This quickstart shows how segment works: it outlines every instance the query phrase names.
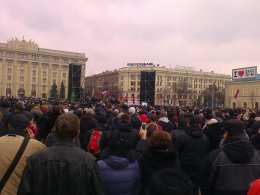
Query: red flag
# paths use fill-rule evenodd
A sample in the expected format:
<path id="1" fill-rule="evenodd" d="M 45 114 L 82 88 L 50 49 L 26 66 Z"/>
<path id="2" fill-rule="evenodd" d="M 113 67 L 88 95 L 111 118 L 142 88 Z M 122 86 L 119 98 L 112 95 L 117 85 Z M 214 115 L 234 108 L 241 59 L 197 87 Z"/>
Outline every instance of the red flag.
<path id="1" fill-rule="evenodd" d="M 135 96 L 136 95 L 132 94 L 132 101 L 134 105 L 135 103 Z"/>
<path id="2" fill-rule="evenodd" d="M 99 98 L 103 97 L 102 96 L 102 92 L 100 88 L 99 90 Z"/>
<path id="3" fill-rule="evenodd" d="M 239 93 L 239 89 L 237 89 L 237 90 L 234 97 L 236 99 L 237 98 Z"/>

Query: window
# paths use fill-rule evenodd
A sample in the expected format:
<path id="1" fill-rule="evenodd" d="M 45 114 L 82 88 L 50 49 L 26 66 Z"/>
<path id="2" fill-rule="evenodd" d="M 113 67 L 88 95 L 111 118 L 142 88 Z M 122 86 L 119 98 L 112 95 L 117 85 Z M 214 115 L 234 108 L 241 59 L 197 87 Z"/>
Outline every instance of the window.
<path id="1" fill-rule="evenodd" d="M 140 80 L 138 83 L 138 86 L 140 86 Z"/>
<path id="2" fill-rule="evenodd" d="M 64 66 L 63 64 L 62 69 L 64 71 L 66 71 L 67 66 Z"/>
<path id="3" fill-rule="evenodd" d="M 11 80 L 11 75 L 7 75 L 7 80 Z"/>
<path id="4" fill-rule="evenodd" d="M 47 65 L 45 64 L 42 65 L 44 70 L 45 69 L 47 68 Z"/>
<path id="5" fill-rule="evenodd" d="M 37 64 L 36 63 L 32 63 L 32 68 L 36 68 Z"/>
<path id="6" fill-rule="evenodd" d="M 46 83 L 46 78 L 43 78 L 42 82 L 43 80 L 43 83 Z"/>
<path id="7" fill-rule="evenodd" d="M 24 63 L 20 63 L 20 67 L 24 67 Z"/>
<path id="8" fill-rule="evenodd" d="M 66 73 L 63 73 L 62 76 L 65 77 L 66 77 Z"/>
<path id="9" fill-rule="evenodd" d="M 247 102 L 244 102 L 244 106 L 243 104 L 244 108 L 247 108 Z"/>
<path id="10" fill-rule="evenodd" d="M 24 81 L 24 77 L 22 75 L 20 78 L 20 81 Z"/>
<path id="11" fill-rule="evenodd" d="M 134 86 L 135 84 L 135 82 L 131 81 L 131 85 Z"/>
<path id="12" fill-rule="evenodd" d="M 20 72 L 20 74 L 24 74 L 24 70 L 21 69 Z"/>
<path id="13" fill-rule="evenodd" d="M 74 59 L 73 58 L 72 63 L 77 64 L 78 64 L 78 60 Z"/>
<path id="14" fill-rule="evenodd" d="M 39 60 L 39 56 L 37 55 L 32 55 L 32 60 Z"/>
<path id="15" fill-rule="evenodd" d="M 46 71 L 43 71 L 43 76 L 45 77 L 47 75 Z"/>
<path id="16" fill-rule="evenodd" d="M 69 60 L 67 59 L 63 59 L 63 63 L 66 64 L 70 63 L 69 62 Z"/>
<path id="17" fill-rule="evenodd" d="M 24 89 L 24 84 L 20 84 L 19 87 L 20 89 Z"/>
<path id="18" fill-rule="evenodd" d="M 59 62 L 59 58 L 54 58 L 53 61 L 55 62 Z"/>
<path id="19" fill-rule="evenodd" d="M 43 61 L 49 61 L 49 57 L 48 56 L 44 56 L 42 57 Z"/>
<path id="20" fill-rule="evenodd" d="M 57 75 L 57 73 L 55 72 L 53 72 L 53 77 L 56 77 Z"/>
<path id="21" fill-rule="evenodd" d="M 7 71 L 9 74 L 12 73 L 12 69 L 10 68 L 8 68 Z"/>
<path id="22" fill-rule="evenodd" d="M 18 58 L 23 59 L 27 59 L 27 55 L 25 54 L 18 54 Z"/>
<path id="23" fill-rule="evenodd" d="M 36 85 L 32 85 L 32 91 L 36 91 Z"/>
<path id="24" fill-rule="evenodd" d="M 11 88 L 11 84 L 7 84 L 7 88 Z"/>
<path id="25" fill-rule="evenodd" d="M 53 65 L 53 70 L 56 70 L 57 68 L 57 66 L 55 65 Z"/>
<path id="26" fill-rule="evenodd" d="M 34 69 L 32 72 L 32 75 L 36 75 L 36 71 Z"/>
<path id="27" fill-rule="evenodd" d="M 7 52 L 6 56 L 9 58 L 13 58 L 14 57 L 14 53 Z"/>
<path id="28" fill-rule="evenodd" d="M 255 102 L 255 109 L 259 109 L 259 103 L 257 102 Z"/>
<path id="29" fill-rule="evenodd" d="M 55 83 L 56 85 L 56 79 L 53 79 L 53 85 Z"/>
<path id="30" fill-rule="evenodd" d="M 46 91 L 46 86 L 42 86 L 42 91 Z"/>
<path id="31" fill-rule="evenodd" d="M 131 80 L 135 80 L 136 79 L 136 75 L 135 74 L 131 74 L 131 76 L 130 74 Z"/>
<path id="32" fill-rule="evenodd" d="M 32 82 L 36 82 L 36 78 L 34 76 L 32 79 Z"/>
<path id="33" fill-rule="evenodd" d="M 9 60 L 7 63 L 8 66 L 11 66 L 12 64 L 11 60 L 10 62 Z"/>
<path id="34" fill-rule="evenodd" d="M 131 91 L 135 91 L 135 88 L 133 87 L 131 87 Z"/>

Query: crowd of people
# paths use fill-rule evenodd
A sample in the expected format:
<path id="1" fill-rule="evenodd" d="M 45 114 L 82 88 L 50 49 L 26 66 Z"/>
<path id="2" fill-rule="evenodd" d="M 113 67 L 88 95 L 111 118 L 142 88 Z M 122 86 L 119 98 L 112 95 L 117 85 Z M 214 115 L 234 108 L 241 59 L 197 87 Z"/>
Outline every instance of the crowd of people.
<path id="1" fill-rule="evenodd" d="M 128 106 L 122 103 L 118 104 L 101 102 L 67 103 L 59 101 L 47 102 L 36 100 L 18 100 L 12 101 L 3 98 L 0 102 L 0 195 L 13 194 L 27 195 L 32 194 L 42 195 L 51 194 L 69 195 L 74 194 L 103 195 L 200 195 L 255 195 L 260 194 L 260 123 L 258 110 L 250 109 L 192 108 L 186 107 L 140 106 Z"/>

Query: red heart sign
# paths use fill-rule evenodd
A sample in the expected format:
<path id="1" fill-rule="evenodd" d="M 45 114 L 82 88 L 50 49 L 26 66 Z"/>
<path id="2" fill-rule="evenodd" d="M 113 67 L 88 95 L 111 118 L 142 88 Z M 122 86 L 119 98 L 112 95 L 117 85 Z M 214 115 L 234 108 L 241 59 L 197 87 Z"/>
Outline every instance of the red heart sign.
<path id="1" fill-rule="evenodd" d="M 243 77 L 244 73 L 244 71 L 238 71 L 238 73 L 239 77 Z"/>

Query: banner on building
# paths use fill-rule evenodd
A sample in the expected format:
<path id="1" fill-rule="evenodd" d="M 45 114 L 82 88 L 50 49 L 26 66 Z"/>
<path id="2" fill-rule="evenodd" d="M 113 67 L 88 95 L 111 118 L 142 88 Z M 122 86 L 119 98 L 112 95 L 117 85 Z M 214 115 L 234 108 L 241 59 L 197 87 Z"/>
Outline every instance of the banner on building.
<path id="1" fill-rule="evenodd" d="M 250 67 L 235 69 L 232 70 L 232 80 L 243 80 L 252 79 L 256 78 L 257 72 L 257 66 L 253 66 L 255 67 Z"/>

